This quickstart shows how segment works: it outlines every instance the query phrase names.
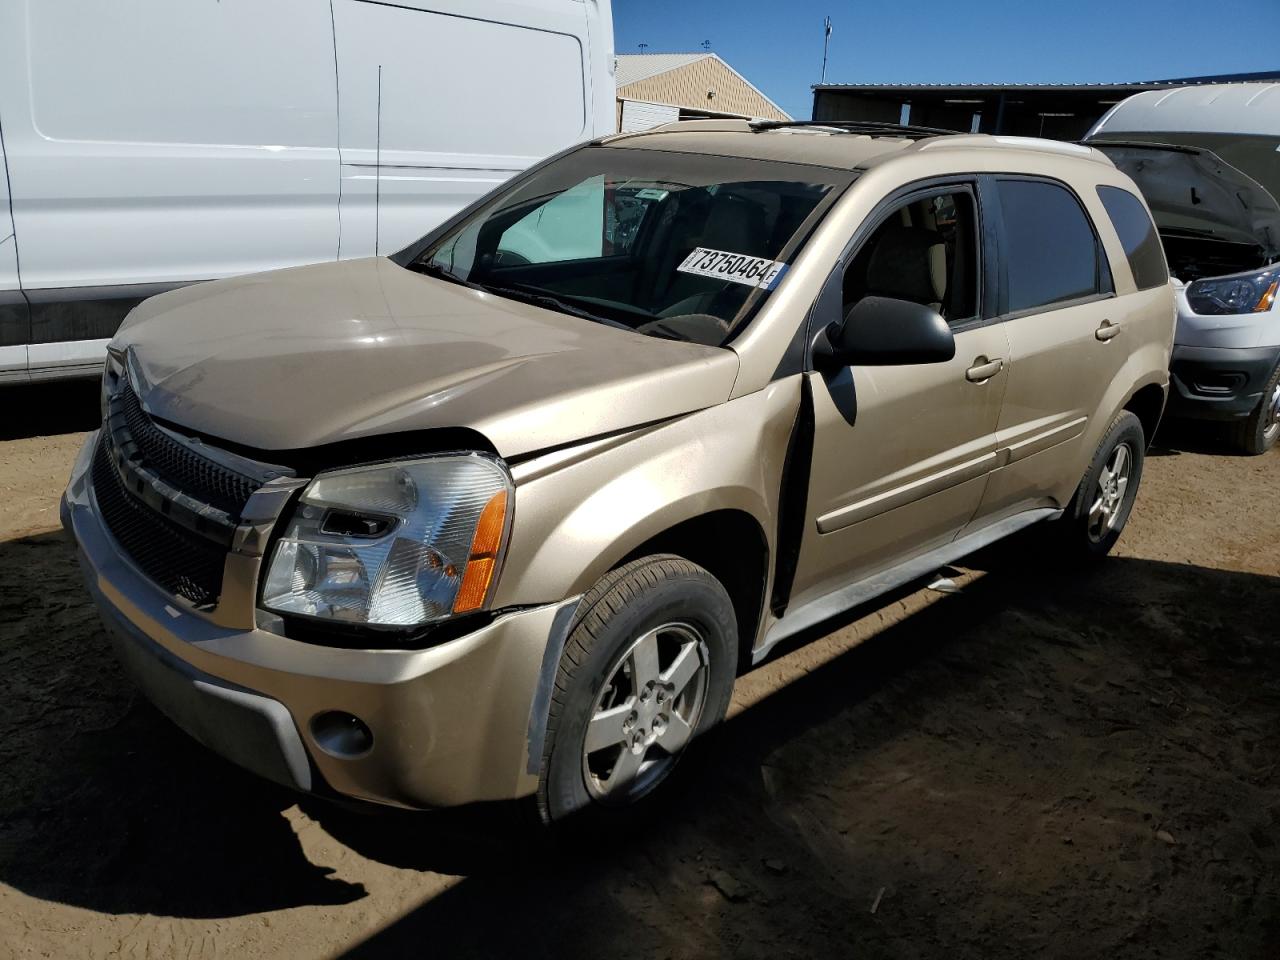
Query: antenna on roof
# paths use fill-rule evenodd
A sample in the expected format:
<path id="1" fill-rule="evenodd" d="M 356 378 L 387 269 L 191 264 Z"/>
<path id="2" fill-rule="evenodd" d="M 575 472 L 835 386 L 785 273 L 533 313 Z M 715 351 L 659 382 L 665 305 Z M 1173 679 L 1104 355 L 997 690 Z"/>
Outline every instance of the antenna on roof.
<path id="1" fill-rule="evenodd" d="M 643 55 L 650 44 L 644 43 L 638 43 L 638 48 Z"/>
<path id="2" fill-rule="evenodd" d="M 820 83 L 825 83 L 828 55 L 829 40 L 832 30 L 832 23 L 831 18 L 827 16 L 824 22 L 824 46 L 823 59 Z"/>
<path id="3" fill-rule="evenodd" d="M 380 173 L 381 169 L 380 152 L 381 106 L 382 72 L 382 65 L 378 64 L 377 72 L 376 137 L 375 156 L 375 256 L 379 256 L 380 224 Z"/>
<path id="4" fill-rule="evenodd" d="M 710 51 L 712 45 L 710 39 L 702 41 L 700 45 L 704 51 Z"/>

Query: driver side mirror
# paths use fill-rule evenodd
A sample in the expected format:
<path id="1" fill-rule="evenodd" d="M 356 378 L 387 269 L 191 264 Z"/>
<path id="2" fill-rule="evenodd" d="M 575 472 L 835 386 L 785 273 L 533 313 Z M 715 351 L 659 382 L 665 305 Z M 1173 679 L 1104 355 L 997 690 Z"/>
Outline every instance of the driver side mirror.
<path id="1" fill-rule="evenodd" d="M 840 324 L 832 323 L 819 333 L 814 344 L 814 363 L 819 369 L 829 369 L 855 365 L 878 366 L 949 362 L 955 355 L 954 337 L 945 320 L 932 308 L 910 301 L 866 295 L 853 306 Z"/>

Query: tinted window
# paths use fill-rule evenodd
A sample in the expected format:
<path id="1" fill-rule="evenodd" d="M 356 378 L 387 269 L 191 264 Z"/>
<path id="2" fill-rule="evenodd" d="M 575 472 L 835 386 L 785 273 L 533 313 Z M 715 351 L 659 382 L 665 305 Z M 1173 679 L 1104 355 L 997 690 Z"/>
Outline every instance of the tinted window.
<path id="1" fill-rule="evenodd" d="M 1138 289 L 1143 290 L 1167 284 L 1169 276 L 1161 244 L 1152 220 L 1138 198 L 1126 190 L 1109 186 L 1098 186 L 1098 194 L 1121 241 Z"/>
<path id="2" fill-rule="evenodd" d="M 999 183 L 1005 237 L 1004 256 L 1007 274 L 1007 312 L 1018 312 L 1090 296 L 1110 287 L 1102 275 L 1098 244 L 1091 224 L 1077 199 L 1063 187 L 1048 182 L 1006 180 Z"/>

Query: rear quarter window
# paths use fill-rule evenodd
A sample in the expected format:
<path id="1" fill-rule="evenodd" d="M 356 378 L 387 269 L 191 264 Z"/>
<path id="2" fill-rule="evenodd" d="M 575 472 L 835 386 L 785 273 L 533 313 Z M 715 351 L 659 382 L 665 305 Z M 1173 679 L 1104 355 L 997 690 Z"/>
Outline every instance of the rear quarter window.
<path id="1" fill-rule="evenodd" d="M 999 180 L 999 192 L 1005 244 L 1002 252 L 1005 263 L 1007 290 L 1005 313 L 1018 313 L 1076 301 L 1111 291 L 1111 277 L 1092 224 L 1077 198 L 1065 188 L 1055 183 L 1036 180 Z"/>
<path id="2" fill-rule="evenodd" d="M 1117 187 L 1101 185 L 1096 187 L 1101 201 L 1117 233 L 1129 263 L 1137 288 L 1142 291 L 1169 283 L 1169 274 L 1163 250 L 1155 226 L 1140 200 L 1128 191 Z"/>

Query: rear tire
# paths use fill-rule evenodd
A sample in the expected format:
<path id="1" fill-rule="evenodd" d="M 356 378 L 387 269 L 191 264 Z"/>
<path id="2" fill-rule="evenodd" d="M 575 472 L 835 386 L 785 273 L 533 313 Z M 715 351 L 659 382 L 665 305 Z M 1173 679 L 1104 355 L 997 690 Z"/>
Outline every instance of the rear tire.
<path id="1" fill-rule="evenodd" d="M 1119 537 L 1130 514 L 1141 479 L 1146 441 L 1140 420 L 1130 411 L 1121 411 L 1113 421 L 1099 445 L 1090 466 L 1061 518 L 1053 525 L 1058 548 L 1075 558 L 1100 558 L 1109 553 Z"/>
<path id="2" fill-rule="evenodd" d="M 722 585 L 703 568 L 674 555 L 655 555 L 636 560 L 608 573 L 582 599 L 558 666 L 547 725 L 536 802 L 543 822 L 611 819 L 651 795 L 669 777 L 677 761 L 696 738 L 723 719 L 732 692 L 737 660 L 737 625 L 732 601 Z"/>
<path id="3" fill-rule="evenodd" d="M 1264 388 L 1258 407 L 1244 420 L 1235 425 L 1233 439 L 1236 446 L 1248 455 L 1261 455 L 1272 449 L 1280 438 L 1280 366 L 1277 367 Z"/>

